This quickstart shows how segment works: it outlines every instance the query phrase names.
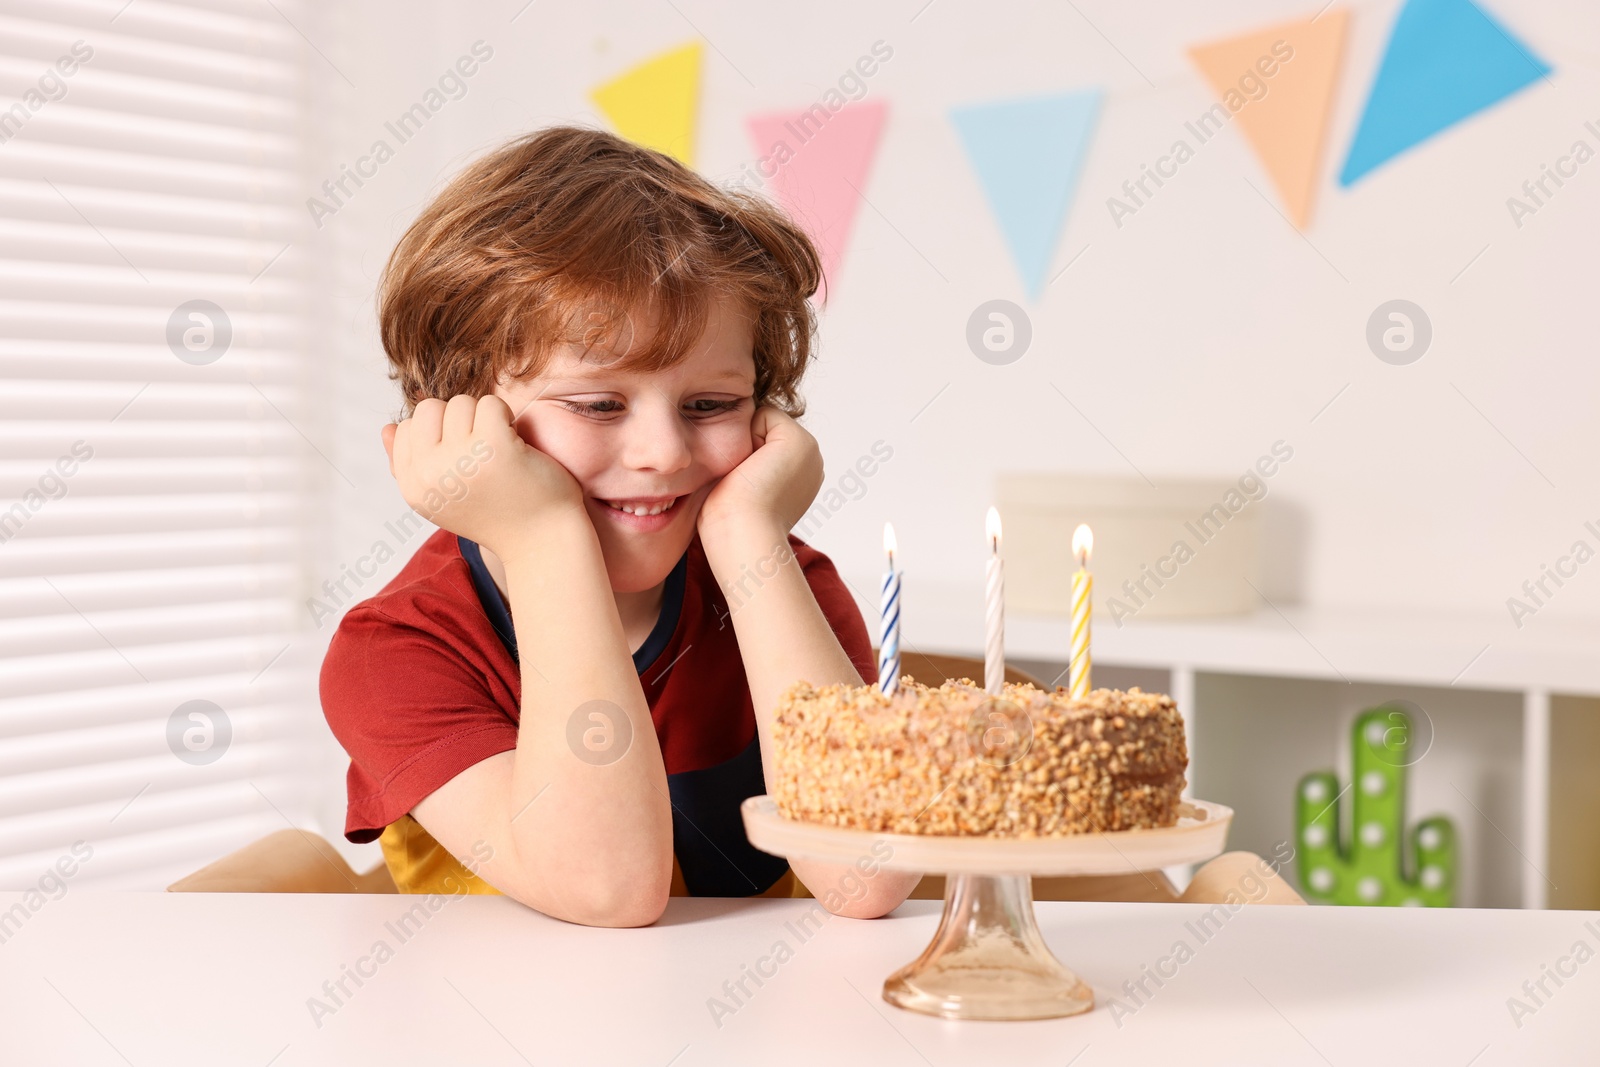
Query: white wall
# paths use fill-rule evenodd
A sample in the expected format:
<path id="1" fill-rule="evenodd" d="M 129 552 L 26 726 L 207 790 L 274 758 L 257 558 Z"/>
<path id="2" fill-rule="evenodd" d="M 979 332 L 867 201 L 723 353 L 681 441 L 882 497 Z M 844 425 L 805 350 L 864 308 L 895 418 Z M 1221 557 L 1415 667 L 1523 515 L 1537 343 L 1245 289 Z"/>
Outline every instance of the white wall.
<path id="1" fill-rule="evenodd" d="M 1136 216 L 1116 227 L 1105 202 L 1212 102 L 1183 49 L 1317 11 L 1313 2 L 989 4 L 810 4 L 785 10 L 697 2 L 554 5 L 517 1 L 453 5 L 370 1 L 340 6 L 306 29 L 329 59 L 315 113 L 323 177 L 356 156 L 478 38 L 496 50 L 459 101 L 451 102 L 317 234 L 335 301 L 324 353 L 331 412 L 321 444 L 361 489 L 337 494 L 325 560 L 329 575 L 365 551 L 404 505 L 389 479 L 377 433 L 396 406 L 375 331 L 371 291 L 394 240 L 441 178 L 499 139 L 549 123 L 600 120 L 586 98 L 591 86 L 699 33 L 706 39 L 699 167 L 730 180 L 754 157 L 742 124 L 750 112 L 809 104 L 880 37 L 895 48 L 868 90 L 890 106 L 886 129 L 822 330 L 821 359 L 807 383 L 808 417 L 834 478 L 881 437 L 896 451 L 863 498 L 840 511 L 813 538 L 863 590 L 874 587 L 883 519 L 896 522 L 910 593 L 919 576 L 979 583 L 983 518 L 997 470 L 1037 468 L 1151 477 L 1235 476 L 1282 437 L 1296 453 L 1272 483 L 1270 528 L 1282 532 L 1270 594 L 1304 604 L 1481 612 L 1489 637 L 1512 632 L 1504 601 L 1600 518 L 1596 452 L 1592 237 L 1600 220 L 1600 160 L 1589 165 L 1518 230 L 1504 201 L 1571 145 L 1600 111 L 1599 9 L 1573 0 L 1488 4 L 1556 73 L 1342 190 L 1334 184 L 1398 4 L 1355 5 L 1314 219 L 1302 238 L 1250 187 L 1272 188 L 1236 129 L 1211 140 Z M 1088 251 L 1036 304 L 1029 302 L 947 116 L 951 106 L 1092 85 L 1109 93 L 1053 269 Z M 987 366 L 967 351 L 963 330 L 973 307 L 997 296 L 1023 303 L 1033 319 L 1033 349 L 1010 367 Z M 1377 304 L 1400 296 L 1419 303 L 1433 320 L 1433 348 L 1414 366 L 1387 366 L 1366 349 L 1364 324 Z M 1582 570 L 1528 626 L 1600 613 L 1600 563 Z M 1049 382 L 1065 390 L 1098 431 L 1062 403 Z"/>

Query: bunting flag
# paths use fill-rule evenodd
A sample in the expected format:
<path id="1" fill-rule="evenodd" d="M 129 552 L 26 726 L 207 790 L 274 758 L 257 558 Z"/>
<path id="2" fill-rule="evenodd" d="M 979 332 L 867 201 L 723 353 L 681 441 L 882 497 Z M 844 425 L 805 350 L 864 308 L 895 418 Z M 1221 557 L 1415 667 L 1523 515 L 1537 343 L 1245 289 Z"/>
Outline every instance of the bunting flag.
<path id="1" fill-rule="evenodd" d="M 1101 90 L 1092 89 L 1062 94 L 955 108 L 950 116 L 998 222 L 1031 300 L 1036 300 L 1043 291 L 1054 250 L 1067 217 L 1101 101 Z"/>
<path id="2" fill-rule="evenodd" d="M 1348 21 L 1348 12 L 1341 9 L 1191 49 L 1190 57 L 1237 120 L 1241 131 L 1274 185 L 1290 219 L 1301 230 L 1309 223 Z"/>
<path id="3" fill-rule="evenodd" d="M 696 41 L 646 61 L 592 91 L 590 97 L 610 121 L 618 134 L 630 140 L 675 157 L 687 166 L 694 166 L 695 136 L 699 93 L 702 46 Z"/>
<path id="4" fill-rule="evenodd" d="M 1494 104 L 1551 72 L 1549 67 L 1472 0 L 1407 0 L 1396 20 L 1384 56 L 1338 180 L 1346 187 L 1388 160 L 1458 122 Z"/>
<path id="5" fill-rule="evenodd" d="M 761 174 L 771 179 L 781 202 L 817 245 L 828 287 L 831 292 L 881 134 L 888 106 L 880 100 L 849 104 L 832 113 L 820 103 L 804 110 L 753 116 L 747 120 L 747 129 L 755 145 Z"/>

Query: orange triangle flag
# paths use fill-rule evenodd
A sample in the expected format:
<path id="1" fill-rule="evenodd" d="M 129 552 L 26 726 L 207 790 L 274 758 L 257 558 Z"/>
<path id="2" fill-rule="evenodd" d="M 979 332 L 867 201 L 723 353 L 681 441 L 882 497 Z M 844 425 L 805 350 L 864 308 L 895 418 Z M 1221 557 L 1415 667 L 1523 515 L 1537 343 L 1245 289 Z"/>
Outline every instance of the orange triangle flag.
<path id="1" fill-rule="evenodd" d="M 1309 220 L 1349 13 L 1341 9 L 1191 49 L 1190 56 L 1235 119 L 1276 187 L 1291 220 L 1302 230 Z"/>

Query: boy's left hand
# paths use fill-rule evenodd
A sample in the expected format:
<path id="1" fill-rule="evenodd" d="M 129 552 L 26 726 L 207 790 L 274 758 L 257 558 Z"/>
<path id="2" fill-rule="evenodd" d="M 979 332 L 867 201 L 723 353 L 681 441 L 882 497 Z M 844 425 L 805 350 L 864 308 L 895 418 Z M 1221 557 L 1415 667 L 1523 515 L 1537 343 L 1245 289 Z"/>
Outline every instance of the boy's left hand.
<path id="1" fill-rule="evenodd" d="M 751 427 L 753 451 L 743 462 L 721 477 L 707 496 L 697 518 L 697 528 L 703 541 L 738 522 L 755 521 L 775 524 L 785 535 L 811 506 L 822 484 L 824 467 L 816 439 L 793 418 L 772 405 L 762 405 L 754 414 Z"/>

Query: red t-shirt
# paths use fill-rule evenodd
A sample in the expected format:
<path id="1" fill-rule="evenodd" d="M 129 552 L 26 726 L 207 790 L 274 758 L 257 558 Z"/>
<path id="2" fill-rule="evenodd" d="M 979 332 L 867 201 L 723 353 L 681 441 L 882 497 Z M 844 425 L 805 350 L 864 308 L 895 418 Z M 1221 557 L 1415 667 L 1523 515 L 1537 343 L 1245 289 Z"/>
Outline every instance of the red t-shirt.
<path id="1" fill-rule="evenodd" d="M 425 797 L 468 767 L 517 744 L 520 709 L 520 673 L 510 615 L 473 542 L 441 530 L 434 533 L 380 593 L 350 608 L 329 645 L 320 677 L 321 702 L 331 729 L 350 757 L 346 838 L 368 843 Z M 725 598 L 696 535 L 666 581 L 660 619 L 634 658 L 663 755 L 673 809 L 675 856 L 691 895 L 748 896 L 765 890 L 787 871 L 786 861 L 754 849 L 745 838 L 739 803 L 765 791 L 749 686 Z M 871 640 L 860 611 L 829 558 L 790 534 L 788 540 L 820 608 L 866 684 L 877 680 Z"/>

